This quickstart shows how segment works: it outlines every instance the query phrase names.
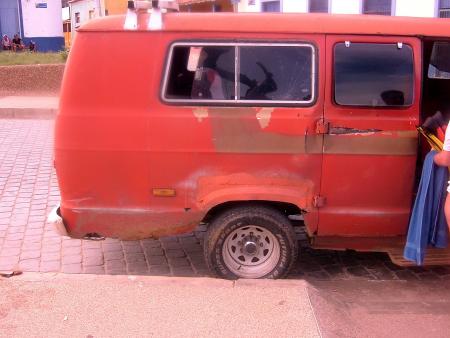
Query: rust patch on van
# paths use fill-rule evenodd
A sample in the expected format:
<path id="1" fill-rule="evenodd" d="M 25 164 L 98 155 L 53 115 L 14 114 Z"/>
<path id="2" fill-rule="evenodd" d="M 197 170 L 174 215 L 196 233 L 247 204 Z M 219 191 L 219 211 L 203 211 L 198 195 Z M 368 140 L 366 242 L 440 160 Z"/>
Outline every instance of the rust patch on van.
<path id="1" fill-rule="evenodd" d="M 418 136 L 416 131 L 373 131 L 365 133 L 356 132 L 354 133 L 325 135 L 324 142 L 324 154 L 330 154 L 375 155 L 415 155 L 417 151 Z"/>
<path id="2" fill-rule="evenodd" d="M 196 118 L 197 118 L 198 122 L 201 122 L 208 117 L 208 108 L 202 107 L 198 107 L 194 109 L 193 108 L 193 113 Z"/>
<path id="3" fill-rule="evenodd" d="M 207 210 L 212 207 L 221 203 L 231 201 L 254 200 L 263 200 L 284 202 L 291 203 L 302 209 L 307 210 L 311 209 L 314 192 L 314 184 L 311 180 L 297 177 L 293 174 L 286 177 L 287 173 L 281 177 L 275 173 L 261 173 L 261 175 L 253 175 L 245 173 L 236 173 L 236 174 L 216 176 L 202 177 L 198 179 L 197 200 L 198 208 L 202 210 Z"/>
<path id="4" fill-rule="evenodd" d="M 335 129 L 336 133 L 331 129 L 329 134 L 317 134 L 313 131 L 291 135 L 272 131 L 268 127 L 275 117 L 276 109 L 272 108 L 261 109 L 255 116 L 255 109 L 244 107 L 218 107 L 208 109 L 213 135 L 213 141 L 216 151 L 228 153 L 283 154 L 339 154 L 362 155 L 397 155 L 410 156 L 416 154 L 418 138 L 417 131 L 385 131 L 373 129 L 363 130 L 342 127 Z M 294 117 L 285 122 L 295 124 L 301 121 Z"/>
<path id="5" fill-rule="evenodd" d="M 272 108 L 261 108 L 259 112 L 256 115 L 256 117 L 258 121 L 261 128 L 264 129 L 269 125 L 271 117 L 271 115 L 274 109 Z"/>
<path id="6" fill-rule="evenodd" d="M 255 118 L 255 110 L 252 108 L 241 107 L 237 108 L 209 108 L 209 113 L 213 135 L 213 141 L 216 151 L 220 152 L 237 153 L 261 153 L 294 154 L 304 153 L 313 154 L 320 154 L 322 151 L 322 135 L 291 135 L 278 133 L 266 130 L 270 120 L 274 118 L 275 109 L 271 109 L 269 119 L 267 110 L 262 113 L 263 118 L 262 121 Z M 286 123 L 298 123 L 298 119 L 293 117 L 291 121 L 286 121 Z"/>
<path id="7" fill-rule="evenodd" d="M 64 219 L 69 236 L 77 238 L 82 238 L 88 233 L 96 233 L 106 237 L 115 238 L 119 238 L 125 240 L 132 240 L 148 238 L 156 238 L 169 235 L 174 235 L 189 232 L 195 229 L 203 216 L 200 212 L 191 210 L 187 211 L 183 208 L 139 209 L 105 208 L 77 208 L 77 209 L 64 209 Z"/>

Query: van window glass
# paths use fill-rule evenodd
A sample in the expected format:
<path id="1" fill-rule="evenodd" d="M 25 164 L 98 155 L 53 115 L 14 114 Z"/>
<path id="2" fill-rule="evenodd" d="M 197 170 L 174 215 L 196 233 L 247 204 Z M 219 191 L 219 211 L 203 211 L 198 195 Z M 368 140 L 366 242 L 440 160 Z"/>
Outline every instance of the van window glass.
<path id="1" fill-rule="evenodd" d="M 263 101 L 267 100 L 278 101 L 311 101 L 312 97 L 312 48 L 308 46 L 243 46 L 239 48 L 240 72 L 239 84 L 240 100 L 254 100 Z"/>
<path id="2" fill-rule="evenodd" d="M 199 42 L 186 43 L 178 42 L 172 46 L 164 80 L 162 98 L 167 102 L 177 102 L 185 104 L 216 104 L 221 105 L 230 103 L 252 105 L 280 105 L 289 104 L 308 105 L 313 104 L 315 96 L 315 50 L 311 44 L 299 43 L 274 43 L 240 42 L 205 43 Z"/>
<path id="3" fill-rule="evenodd" d="M 198 53 L 195 70 L 191 69 L 190 61 L 191 49 L 189 46 L 175 46 L 173 49 L 166 92 L 166 98 L 171 99 L 215 100 L 235 100 L 235 48 L 231 46 L 204 46 L 200 48 L 195 47 Z"/>
<path id="4" fill-rule="evenodd" d="M 387 44 L 353 43 L 348 44 L 338 43 L 334 48 L 334 93 L 336 103 L 342 105 L 379 107 L 388 106 L 408 106 L 412 104 L 413 100 L 414 71 L 413 62 L 413 53 L 411 47 L 407 45 Z"/>
<path id="5" fill-rule="evenodd" d="M 450 51 L 450 43 L 441 41 L 433 43 L 433 47 L 428 71 L 428 77 L 438 79 L 450 79 L 450 57 L 449 59 Z"/>

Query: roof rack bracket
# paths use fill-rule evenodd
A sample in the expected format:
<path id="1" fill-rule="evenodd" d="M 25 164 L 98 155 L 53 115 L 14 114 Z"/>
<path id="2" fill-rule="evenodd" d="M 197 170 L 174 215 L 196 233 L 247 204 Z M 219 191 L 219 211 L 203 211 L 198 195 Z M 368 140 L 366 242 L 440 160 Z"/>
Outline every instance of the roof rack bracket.
<path id="1" fill-rule="evenodd" d="M 128 0 L 128 9 L 124 25 L 124 29 L 129 30 L 137 30 L 140 15 L 145 14 L 151 11 L 150 18 L 149 16 L 147 27 L 150 30 L 158 30 L 162 29 L 163 21 L 162 14 L 167 12 L 174 11 L 179 11 L 179 7 L 178 3 L 174 0 Z"/>

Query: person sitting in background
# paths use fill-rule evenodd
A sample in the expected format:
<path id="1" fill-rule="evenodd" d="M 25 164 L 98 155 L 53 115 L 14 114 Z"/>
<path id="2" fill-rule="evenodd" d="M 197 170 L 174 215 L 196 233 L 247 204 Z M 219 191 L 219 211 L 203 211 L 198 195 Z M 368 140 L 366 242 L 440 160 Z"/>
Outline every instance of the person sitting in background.
<path id="1" fill-rule="evenodd" d="M 12 48 L 15 53 L 18 50 L 22 50 L 26 47 L 25 46 L 22 41 L 18 34 L 15 34 L 13 39 L 12 42 Z"/>
<path id="2" fill-rule="evenodd" d="M 5 35 L 7 34 L 3 35 L 2 40 L 2 49 L 5 50 L 10 50 L 12 49 L 11 42 L 11 41 L 7 35 Z"/>
<path id="3" fill-rule="evenodd" d="M 37 51 L 36 44 L 33 40 L 31 40 L 29 46 L 29 51 L 31 52 L 35 52 Z"/>

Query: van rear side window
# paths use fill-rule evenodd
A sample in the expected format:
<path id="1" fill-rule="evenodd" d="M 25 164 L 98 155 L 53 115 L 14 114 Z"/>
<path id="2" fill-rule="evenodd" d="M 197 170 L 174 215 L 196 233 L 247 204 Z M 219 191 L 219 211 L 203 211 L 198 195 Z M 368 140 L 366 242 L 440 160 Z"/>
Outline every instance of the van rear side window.
<path id="1" fill-rule="evenodd" d="M 314 99 L 315 53 L 313 45 L 304 44 L 230 43 L 208 44 L 204 43 L 175 43 L 171 48 L 168 66 L 165 76 L 163 88 L 163 99 L 167 102 L 181 102 L 185 104 L 200 104 L 204 103 L 213 104 L 250 104 L 254 105 L 263 104 L 277 105 L 290 104 L 312 104 Z"/>
<path id="2" fill-rule="evenodd" d="M 380 107 L 393 106 L 410 106 L 413 101 L 414 78 L 413 55 L 412 49 L 409 45 L 362 43 L 337 43 L 334 49 L 334 90 L 335 102 L 340 105 Z"/>
<path id="3" fill-rule="evenodd" d="M 185 46 L 178 46 L 173 48 L 167 87 L 165 95 L 165 99 L 186 100 L 233 100 L 235 96 L 235 48 L 231 46 L 217 46 L 197 47 L 193 48 Z"/>

